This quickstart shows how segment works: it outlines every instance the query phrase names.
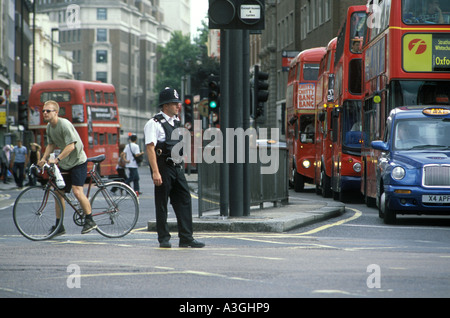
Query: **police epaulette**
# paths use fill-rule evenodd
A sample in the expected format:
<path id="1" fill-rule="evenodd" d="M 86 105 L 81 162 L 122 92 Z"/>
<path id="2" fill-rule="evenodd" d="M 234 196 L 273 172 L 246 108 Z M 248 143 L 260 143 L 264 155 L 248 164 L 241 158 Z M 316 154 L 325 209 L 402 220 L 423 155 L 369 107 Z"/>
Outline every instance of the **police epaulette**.
<path id="1" fill-rule="evenodd" d="M 153 119 L 156 123 L 157 122 L 163 123 L 166 122 L 166 121 L 163 115 L 159 114 L 158 114 L 154 116 Z"/>

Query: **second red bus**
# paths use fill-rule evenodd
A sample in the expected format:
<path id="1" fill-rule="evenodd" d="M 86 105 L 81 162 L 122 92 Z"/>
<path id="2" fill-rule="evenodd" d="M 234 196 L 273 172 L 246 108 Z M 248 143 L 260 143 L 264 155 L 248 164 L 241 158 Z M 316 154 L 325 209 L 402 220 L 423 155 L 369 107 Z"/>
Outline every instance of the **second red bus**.
<path id="1" fill-rule="evenodd" d="M 326 52 L 326 48 L 322 47 L 302 51 L 291 63 L 288 76 L 288 83 L 286 95 L 286 140 L 289 153 L 288 168 L 290 182 L 293 186 L 295 191 L 303 191 L 305 182 L 313 183 L 315 176 L 315 171 L 314 167 L 315 159 L 315 102 L 316 88 L 319 70 L 319 64 Z"/>

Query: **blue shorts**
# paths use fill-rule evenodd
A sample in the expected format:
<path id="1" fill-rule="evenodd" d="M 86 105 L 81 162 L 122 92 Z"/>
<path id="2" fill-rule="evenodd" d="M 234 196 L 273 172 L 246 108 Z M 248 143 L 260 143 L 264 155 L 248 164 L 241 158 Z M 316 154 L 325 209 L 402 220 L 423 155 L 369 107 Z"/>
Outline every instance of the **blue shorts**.
<path id="1" fill-rule="evenodd" d="M 87 161 L 84 163 L 79 165 L 72 168 L 68 170 L 60 169 L 61 172 L 66 185 L 64 189 L 65 189 L 65 192 L 70 192 L 72 186 L 83 186 L 85 183 L 87 176 Z"/>

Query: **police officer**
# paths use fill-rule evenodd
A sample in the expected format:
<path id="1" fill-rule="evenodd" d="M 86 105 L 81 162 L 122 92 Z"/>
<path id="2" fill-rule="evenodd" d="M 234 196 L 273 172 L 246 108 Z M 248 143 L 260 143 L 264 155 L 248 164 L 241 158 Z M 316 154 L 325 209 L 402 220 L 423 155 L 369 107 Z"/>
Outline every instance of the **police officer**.
<path id="1" fill-rule="evenodd" d="M 170 237 L 167 221 L 167 216 L 168 212 L 167 207 L 169 198 L 177 218 L 179 241 L 179 247 L 187 247 L 200 248 L 205 246 L 205 244 L 194 239 L 192 225 L 192 212 L 191 197 L 187 182 L 184 173 L 181 160 L 172 155 L 172 148 L 181 140 L 177 139 L 172 139 L 172 132 L 180 126 L 180 122 L 177 116 L 179 111 L 180 98 L 176 90 L 172 88 L 166 88 L 159 93 L 159 105 L 161 112 L 156 115 L 145 124 L 144 131 L 146 151 L 149 160 L 153 181 L 155 185 L 155 194 L 156 224 L 158 236 L 158 240 L 161 248 L 171 248 Z"/>

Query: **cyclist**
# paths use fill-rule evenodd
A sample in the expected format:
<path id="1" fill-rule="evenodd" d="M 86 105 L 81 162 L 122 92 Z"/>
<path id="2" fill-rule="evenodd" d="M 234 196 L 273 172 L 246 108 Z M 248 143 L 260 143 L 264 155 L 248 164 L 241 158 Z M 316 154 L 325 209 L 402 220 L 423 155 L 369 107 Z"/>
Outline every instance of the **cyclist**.
<path id="1" fill-rule="evenodd" d="M 71 188 L 74 195 L 79 202 L 85 214 L 85 223 L 81 233 L 86 234 L 98 227 L 92 218 L 92 212 L 90 203 L 83 190 L 83 186 L 87 176 L 87 157 L 84 151 L 82 142 L 77 132 L 72 124 L 69 120 L 63 118 L 59 118 L 59 105 L 56 101 L 48 100 L 43 107 L 43 120 L 48 123 L 46 132 L 48 144 L 42 157 L 38 164 L 41 168 L 46 162 L 49 164 L 58 164 L 65 177 L 64 180 L 66 184 L 65 191 L 69 193 Z M 61 153 L 54 159 L 48 159 L 55 148 L 61 149 Z M 56 227 L 58 224 L 61 216 L 61 212 L 57 207 L 56 212 Z M 55 235 L 61 235 L 65 233 L 65 228 L 61 226 L 59 232 Z M 60 193 L 56 191 L 61 200 L 64 210 L 64 201 Z M 68 174 L 63 173 L 68 171 Z"/>

